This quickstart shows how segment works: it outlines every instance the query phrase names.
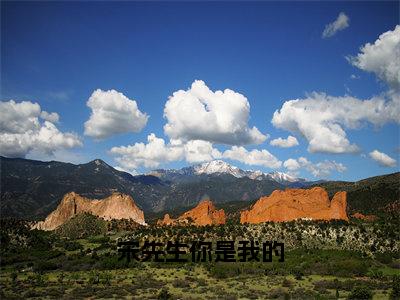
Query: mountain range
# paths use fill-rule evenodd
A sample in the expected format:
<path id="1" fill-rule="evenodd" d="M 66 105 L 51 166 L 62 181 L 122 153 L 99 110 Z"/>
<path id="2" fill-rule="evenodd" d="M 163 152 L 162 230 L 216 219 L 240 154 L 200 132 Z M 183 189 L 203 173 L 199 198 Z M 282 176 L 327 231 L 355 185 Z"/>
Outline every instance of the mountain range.
<path id="1" fill-rule="evenodd" d="M 17 158 L 0 157 L 1 177 L 1 196 L 0 209 L 1 217 L 15 217 L 35 220 L 42 219 L 57 207 L 64 195 L 72 191 L 88 198 L 105 198 L 116 192 L 123 193 L 131 196 L 146 215 L 189 208 L 193 207 L 204 199 L 209 198 L 220 207 L 234 207 L 238 205 L 242 207 L 249 205 L 262 196 L 268 196 L 275 190 L 281 190 L 291 187 L 325 186 L 330 194 L 340 190 L 348 190 L 348 201 L 350 208 L 362 212 L 369 212 L 377 207 L 399 200 L 399 191 L 400 173 L 381 176 L 369 181 L 350 182 L 322 181 L 311 182 L 279 172 L 269 173 L 242 170 L 223 161 L 214 161 L 176 170 L 155 170 L 147 174 L 134 176 L 128 173 L 116 170 L 100 159 L 79 165 L 54 161 L 46 162 Z"/>
<path id="2" fill-rule="evenodd" d="M 204 163 L 179 169 L 160 169 L 152 171 L 147 175 L 152 175 L 160 178 L 166 180 L 183 182 L 192 181 L 198 181 L 201 175 L 224 175 L 222 174 L 230 175 L 237 178 L 242 178 L 246 177 L 255 180 L 270 180 L 275 181 L 284 185 L 289 185 L 293 183 L 306 182 L 305 179 L 293 177 L 285 173 L 279 172 L 264 173 L 258 170 L 255 171 L 251 170 L 243 170 L 235 166 L 233 166 L 221 160 L 216 160 Z"/>

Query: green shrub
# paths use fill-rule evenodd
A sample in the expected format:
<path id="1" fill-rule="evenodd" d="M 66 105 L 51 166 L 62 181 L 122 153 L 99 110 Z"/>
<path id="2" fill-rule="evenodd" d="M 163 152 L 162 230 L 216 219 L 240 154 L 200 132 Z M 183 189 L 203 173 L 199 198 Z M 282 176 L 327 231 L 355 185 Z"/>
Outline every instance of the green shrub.
<path id="1" fill-rule="evenodd" d="M 209 270 L 211 275 L 214 277 L 222 279 L 223 278 L 227 278 L 236 276 L 240 274 L 241 274 L 241 270 L 238 266 L 237 264 L 223 263 L 216 263 L 211 266 Z"/>
<path id="2" fill-rule="evenodd" d="M 389 264 L 393 261 L 392 254 L 390 253 L 377 253 L 376 255 L 375 253 L 375 258 L 380 262 L 384 264 Z"/>
<path id="3" fill-rule="evenodd" d="M 110 237 L 106 236 L 92 236 L 94 237 L 89 237 L 88 241 L 92 243 L 102 244 L 104 243 L 108 243 L 110 241 Z"/>
<path id="4" fill-rule="evenodd" d="M 43 261 L 40 260 L 39 262 L 38 260 L 35 266 L 34 269 L 36 272 L 43 273 L 44 271 L 55 270 L 58 268 L 57 264 L 53 262 L 45 260 Z"/>
<path id="5" fill-rule="evenodd" d="M 35 273 L 35 274 L 28 276 L 27 280 L 30 282 L 31 286 L 44 286 L 46 281 L 47 281 L 47 278 L 43 275 L 39 273 Z"/>
<path id="6" fill-rule="evenodd" d="M 159 293 L 158 295 L 158 299 L 163 300 L 167 300 L 172 298 L 172 297 L 167 288 L 163 288 Z"/>
<path id="7" fill-rule="evenodd" d="M 282 287 L 287 287 L 289 288 L 293 286 L 293 282 L 290 280 L 286 278 L 285 278 L 282 283 Z"/>
<path id="8" fill-rule="evenodd" d="M 390 295 L 390 299 L 400 299 L 400 276 L 394 276 L 392 280 L 392 290 Z"/>
<path id="9" fill-rule="evenodd" d="M 10 275 L 10 276 L 12 283 L 14 283 L 18 280 L 17 279 L 18 276 L 16 272 L 12 272 Z"/>
<path id="10" fill-rule="evenodd" d="M 302 280 L 304 275 L 304 272 L 299 268 L 295 268 L 292 272 L 296 280 Z"/>
<path id="11" fill-rule="evenodd" d="M 58 227 L 55 231 L 59 236 L 63 237 L 67 237 L 71 239 L 78 239 L 93 236 L 105 234 L 107 231 L 107 222 L 99 217 L 92 215 L 88 213 L 83 213 L 75 216 L 62 225 Z"/>
<path id="12" fill-rule="evenodd" d="M 64 241 L 64 243 L 62 243 L 62 246 L 65 250 L 70 251 L 83 250 L 83 247 L 79 242 L 75 241 Z"/>
<path id="13" fill-rule="evenodd" d="M 114 256 L 103 256 L 99 259 L 95 265 L 96 270 L 97 269 L 107 270 L 120 269 L 124 269 L 130 267 L 130 268 L 135 267 L 137 267 L 139 263 L 137 261 L 131 260 L 129 264 L 125 259 L 123 259 L 119 260 L 117 255 L 112 255 Z"/>
<path id="14" fill-rule="evenodd" d="M 46 250 L 51 248 L 51 246 L 55 239 L 55 235 L 50 232 L 43 231 L 39 230 L 31 230 L 30 225 L 28 221 L 15 219 L 11 218 L 0 218 L 0 236 L 1 250 L 7 252 L 13 253 L 13 251 L 21 251 L 21 249 L 25 249 Z"/>
<path id="15" fill-rule="evenodd" d="M 360 286 L 356 286 L 351 292 L 348 299 L 361 300 L 367 300 L 372 299 L 372 292 L 367 286 L 363 285 L 358 285 Z"/>
<path id="16" fill-rule="evenodd" d="M 89 273 L 89 277 L 88 282 L 91 284 L 98 284 L 100 281 L 100 277 L 99 273 L 93 270 Z"/>
<path id="17" fill-rule="evenodd" d="M 182 279 L 177 279 L 171 284 L 175 287 L 179 288 L 183 288 L 190 287 L 190 282 L 188 280 Z"/>
<path id="18" fill-rule="evenodd" d="M 100 279 L 101 283 L 105 284 L 106 285 L 110 285 L 111 283 L 112 276 L 111 273 L 107 272 L 105 272 L 100 275 Z"/>

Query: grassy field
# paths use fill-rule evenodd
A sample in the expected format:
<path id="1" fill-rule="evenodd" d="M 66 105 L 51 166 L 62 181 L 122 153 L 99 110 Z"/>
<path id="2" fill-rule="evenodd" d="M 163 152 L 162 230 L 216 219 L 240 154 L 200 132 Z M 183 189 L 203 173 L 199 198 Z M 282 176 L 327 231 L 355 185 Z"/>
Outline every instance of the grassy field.
<path id="1" fill-rule="evenodd" d="M 42 298 L 52 299 L 57 298 L 65 299 L 92 298 L 101 299 L 114 298 L 137 299 L 338 299 L 347 299 L 356 285 L 360 285 L 368 289 L 373 295 L 373 299 L 388 299 L 391 292 L 391 282 L 384 279 L 374 279 L 367 277 L 351 278 L 326 275 L 311 275 L 298 278 L 292 275 L 263 275 L 243 274 L 225 278 L 219 278 L 211 275 L 209 271 L 202 265 L 162 266 L 144 262 L 141 267 L 102 271 L 77 271 L 73 272 L 55 271 L 48 271 L 41 274 L 28 271 L 20 273 L 16 276 L 14 272 L 6 271 L 1 274 L 1 299 Z"/>

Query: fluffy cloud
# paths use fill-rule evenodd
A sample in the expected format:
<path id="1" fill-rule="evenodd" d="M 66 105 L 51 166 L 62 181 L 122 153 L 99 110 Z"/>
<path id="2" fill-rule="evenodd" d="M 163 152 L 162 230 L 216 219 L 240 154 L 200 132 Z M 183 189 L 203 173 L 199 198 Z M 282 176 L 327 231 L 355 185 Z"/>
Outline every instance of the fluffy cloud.
<path id="1" fill-rule="evenodd" d="M 113 147 L 109 152 L 116 157 L 116 161 L 122 166 L 117 166 L 122 169 L 133 171 L 140 167 L 155 168 L 162 164 L 181 160 L 185 160 L 190 163 L 197 163 L 206 161 L 210 161 L 214 159 L 221 158 L 221 154 L 218 150 L 214 148 L 210 142 L 199 140 L 192 140 L 185 143 L 177 139 L 171 139 L 169 143 L 165 143 L 164 139 L 156 137 L 157 136 L 153 133 L 147 136 L 147 144 L 141 143 L 137 143 L 127 146 Z"/>
<path id="2" fill-rule="evenodd" d="M 82 145 L 80 138 L 75 133 L 63 133 L 50 121 L 57 122 L 59 118 L 58 113 L 50 113 L 42 111 L 39 104 L 26 101 L 18 102 L 11 100 L 6 102 L 0 102 L 0 154 L 9 157 L 25 157 L 28 153 L 33 152 L 40 154 L 51 155 L 58 150 L 73 148 Z"/>
<path id="3" fill-rule="evenodd" d="M 308 150 L 312 152 L 339 153 L 350 153 L 359 151 L 358 146 L 350 143 L 343 128 L 356 129 L 362 126 L 363 123 L 369 122 L 377 126 L 383 125 L 388 122 L 395 122 L 400 123 L 400 97 L 397 93 L 387 94 L 387 98 L 383 97 L 377 97 L 367 100 L 361 100 L 350 96 L 338 97 L 329 96 L 323 93 L 313 93 L 306 98 L 286 101 L 281 108 L 274 113 L 272 123 L 275 127 L 284 129 L 294 133 L 300 134 L 306 138 L 309 143 Z"/>
<path id="4" fill-rule="evenodd" d="M 191 163 L 195 163 L 207 161 L 212 161 L 210 160 L 221 158 L 221 153 L 217 149 L 213 148 L 213 146 L 210 142 L 199 140 L 193 140 L 188 142 L 187 142 L 184 147 L 186 161 L 190 162 Z"/>
<path id="5" fill-rule="evenodd" d="M 393 31 L 388 31 L 380 35 L 373 45 L 368 43 L 361 47 L 358 55 L 354 57 L 348 57 L 348 60 L 355 66 L 365 71 L 375 73 L 377 77 L 386 82 L 393 88 L 400 88 L 400 25 L 397 25 Z"/>
<path id="6" fill-rule="evenodd" d="M 265 141 L 267 136 L 263 134 L 255 127 L 250 128 L 248 124 L 249 119 L 250 107 L 249 103 L 246 97 L 229 89 L 222 91 L 212 91 L 207 87 L 203 81 L 195 80 L 187 91 L 181 90 L 174 92 L 165 104 L 164 113 L 167 123 L 164 127 L 165 134 L 174 139 L 180 139 L 184 141 L 195 140 L 201 140 L 215 143 L 233 145 L 259 144 Z"/>
<path id="7" fill-rule="evenodd" d="M 58 123 L 59 121 L 59 115 L 56 113 L 55 112 L 49 113 L 45 111 L 42 111 L 40 115 L 41 118 L 52 123 Z"/>
<path id="8" fill-rule="evenodd" d="M 395 167 L 397 163 L 395 159 L 392 158 L 386 154 L 378 151 L 379 150 L 375 150 L 371 152 L 370 151 L 369 155 L 372 159 L 379 163 L 381 166 L 388 167 Z"/>
<path id="9" fill-rule="evenodd" d="M 283 166 L 293 173 L 294 172 L 299 170 L 303 168 L 309 172 L 315 177 L 321 178 L 328 177 L 332 171 L 343 172 L 347 169 L 342 163 L 338 163 L 334 161 L 325 160 L 321 162 L 315 163 L 309 162 L 305 157 L 301 157 L 297 159 L 289 159 L 284 162 Z"/>
<path id="10" fill-rule="evenodd" d="M 283 165 L 284 167 L 290 171 L 296 171 L 301 168 L 301 167 L 297 160 L 295 159 L 289 158 L 291 159 L 286 160 Z"/>
<path id="11" fill-rule="evenodd" d="M 322 34 L 323 39 L 324 38 L 327 38 L 332 36 L 336 34 L 339 31 L 343 30 L 349 26 L 349 18 L 345 13 L 341 12 L 338 16 L 336 20 L 334 22 L 327 24 Z"/>
<path id="12" fill-rule="evenodd" d="M 161 138 L 156 137 L 154 133 L 147 136 L 147 144 L 141 143 L 135 143 L 134 145 L 114 147 L 110 150 L 110 153 L 118 157 L 116 159 L 123 168 L 133 170 L 141 166 L 148 168 L 154 168 L 158 166 L 162 163 L 170 162 L 182 159 L 183 155 L 183 148 L 181 144 L 166 144 L 164 140 Z"/>
<path id="13" fill-rule="evenodd" d="M 0 132 L 12 134 L 17 133 L 23 133 L 34 128 L 37 129 L 41 126 L 38 118 L 41 113 L 41 109 L 39 104 L 25 101 L 18 103 L 12 100 L 5 102 L 0 102 Z"/>
<path id="14" fill-rule="evenodd" d="M 393 30 L 382 34 L 374 44 L 367 44 L 361 48 L 361 52 L 355 57 L 348 58 L 351 63 L 363 70 L 373 72 L 381 79 L 388 83 L 390 89 L 384 94 L 366 100 L 362 100 L 349 96 L 339 97 L 329 96 L 323 93 L 313 93 L 306 98 L 286 101 L 280 110 L 275 111 L 272 121 L 273 125 L 291 132 L 300 134 L 308 140 L 309 144 L 308 151 L 313 152 L 338 153 L 350 153 L 359 151 L 359 147 L 348 140 L 345 129 L 357 129 L 364 123 L 368 122 L 376 126 L 381 126 L 389 122 L 395 122 L 400 123 L 400 95 L 399 91 L 400 83 L 400 25 Z"/>
<path id="15" fill-rule="evenodd" d="M 165 143 L 164 139 L 156 137 L 153 133 L 148 136 L 146 144 L 142 143 L 136 143 L 132 145 L 116 147 L 111 148 L 110 153 L 115 156 L 116 161 L 119 163 L 118 169 L 123 170 L 128 170 L 135 173 L 137 168 L 141 167 L 150 168 L 155 168 L 162 164 L 180 160 L 184 160 L 190 163 L 198 163 L 223 158 L 234 160 L 250 165 L 257 165 L 272 168 L 279 168 L 283 163 L 266 150 L 253 150 L 249 151 L 242 147 L 234 146 L 222 153 L 218 149 L 214 148 L 212 143 L 201 140 L 193 140 L 186 142 L 176 139 L 171 139 L 169 143 Z"/>
<path id="16" fill-rule="evenodd" d="M 289 135 L 287 139 L 278 138 L 270 141 L 270 145 L 275 146 L 281 147 L 283 148 L 287 148 L 299 145 L 299 144 L 296 138 L 290 135 Z"/>
<path id="17" fill-rule="evenodd" d="M 233 146 L 231 149 L 227 150 L 223 153 L 223 157 L 226 158 L 244 163 L 248 165 L 254 165 L 263 166 L 269 168 L 274 168 L 272 169 L 279 168 L 283 163 L 280 161 L 273 155 L 265 149 L 261 150 L 256 149 L 249 151 L 243 147 Z"/>
<path id="18" fill-rule="evenodd" d="M 131 132 L 139 132 L 144 128 L 147 123 L 148 117 L 146 114 L 141 112 L 138 108 L 136 101 L 131 100 L 121 93 L 113 90 L 104 91 L 100 89 L 96 89 L 87 102 L 87 106 L 91 108 L 92 112 L 89 120 L 84 123 L 85 129 L 84 134 L 92 137 L 96 139 L 104 139 L 113 135 L 116 134 Z"/>

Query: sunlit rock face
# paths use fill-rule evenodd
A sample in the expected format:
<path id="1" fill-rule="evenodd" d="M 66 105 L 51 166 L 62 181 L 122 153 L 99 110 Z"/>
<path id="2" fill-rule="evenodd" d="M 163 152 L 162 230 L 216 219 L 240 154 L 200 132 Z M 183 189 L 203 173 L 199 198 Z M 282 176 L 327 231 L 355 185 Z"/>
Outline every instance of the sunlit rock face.
<path id="1" fill-rule="evenodd" d="M 37 223 L 34 228 L 45 230 L 53 230 L 63 224 L 74 216 L 80 213 L 90 213 L 106 220 L 117 219 L 131 219 L 142 225 L 146 225 L 143 211 L 139 209 L 132 198 L 128 195 L 118 193 L 114 193 L 109 197 L 99 200 L 94 200 L 83 197 L 74 192 L 70 192 L 65 195 L 56 209 L 47 216 L 45 220 Z"/>
<path id="2" fill-rule="evenodd" d="M 176 219 L 172 219 L 168 214 L 165 215 L 163 220 L 158 220 L 157 225 L 161 226 L 168 225 L 179 225 L 190 224 L 198 226 L 213 225 L 225 224 L 226 220 L 226 217 L 223 209 L 217 210 L 211 200 L 207 199 L 202 201 L 194 208 L 186 212 L 182 215 Z"/>
<path id="3" fill-rule="evenodd" d="M 284 191 L 277 190 L 267 197 L 261 197 L 249 210 L 241 211 L 241 223 L 258 223 L 271 221 L 276 222 L 282 222 L 305 218 L 317 220 L 330 220 L 335 219 L 348 221 L 346 210 L 347 203 L 346 196 L 346 192 L 337 192 L 331 201 L 326 190 L 320 187 L 316 187 L 311 189 L 288 189 Z"/>

